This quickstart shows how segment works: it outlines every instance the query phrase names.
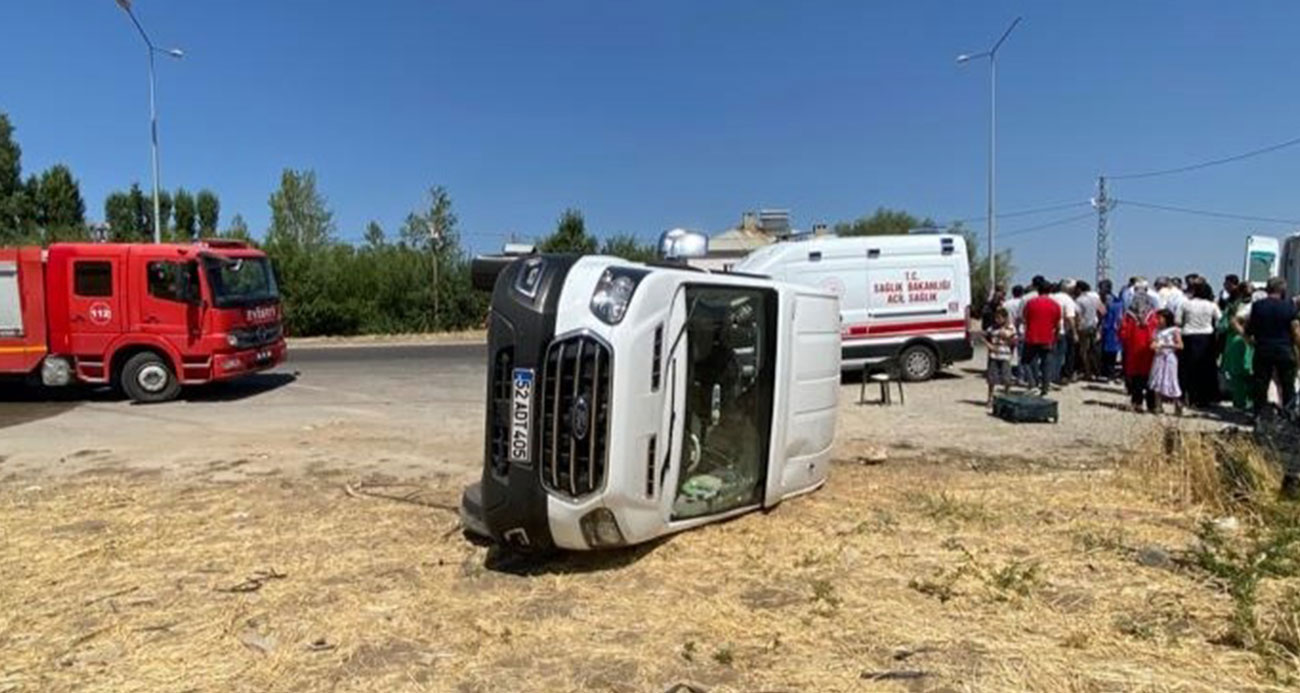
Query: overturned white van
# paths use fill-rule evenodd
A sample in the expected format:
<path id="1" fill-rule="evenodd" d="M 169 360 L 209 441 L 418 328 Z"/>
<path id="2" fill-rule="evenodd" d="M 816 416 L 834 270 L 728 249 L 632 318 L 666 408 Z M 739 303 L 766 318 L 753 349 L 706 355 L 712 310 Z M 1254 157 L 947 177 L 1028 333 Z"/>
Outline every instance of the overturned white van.
<path id="1" fill-rule="evenodd" d="M 930 379 L 942 366 L 972 358 L 973 350 L 969 327 L 971 292 L 966 244 L 962 237 L 948 234 L 844 237 L 818 237 L 804 241 L 775 244 L 756 250 L 735 266 L 735 270 L 768 275 L 774 279 L 817 287 L 838 296 L 843 320 L 843 367 L 847 369 L 892 359 L 897 361 L 902 377 L 915 381 Z"/>
<path id="2" fill-rule="evenodd" d="M 465 529 L 519 552 L 544 552 L 555 548 L 583 550 L 629 545 L 775 504 L 824 484 L 835 429 L 839 379 L 840 330 L 836 296 L 816 289 L 749 276 L 708 273 L 680 266 L 635 264 L 614 257 L 531 255 L 509 261 L 496 275 L 489 321 L 487 403 L 482 480 L 466 489 L 461 504 Z"/>

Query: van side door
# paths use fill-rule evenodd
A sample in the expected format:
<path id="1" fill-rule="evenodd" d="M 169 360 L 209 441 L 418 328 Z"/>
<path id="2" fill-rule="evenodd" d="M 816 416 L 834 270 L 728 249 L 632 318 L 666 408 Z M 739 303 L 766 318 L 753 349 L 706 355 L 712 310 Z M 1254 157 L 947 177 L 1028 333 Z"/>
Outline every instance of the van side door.
<path id="1" fill-rule="evenodd" d="M 125 323 L 122 297 L 125 285 L 123 274 L 124 255 L 86 255 L 68 259 L 71 265 L 67 280 L 70 349 L 73 354 L 93 361 L 102 358 L 109 344 L 122 333 Z"/>
<path id="2" fill-rule="evenodd" d="M 197 264 L 192 259 L 151 256 L 147 254 L 133 254 L 130 263 L 132 294 L 134 298 L 131 311 L 134 330 L 146 334 L 157 335 L 168 341 L 179 351 L 184 352 L 199 336 L 197 306 L 191 299 L 193 288 L 197 288 Z"/>

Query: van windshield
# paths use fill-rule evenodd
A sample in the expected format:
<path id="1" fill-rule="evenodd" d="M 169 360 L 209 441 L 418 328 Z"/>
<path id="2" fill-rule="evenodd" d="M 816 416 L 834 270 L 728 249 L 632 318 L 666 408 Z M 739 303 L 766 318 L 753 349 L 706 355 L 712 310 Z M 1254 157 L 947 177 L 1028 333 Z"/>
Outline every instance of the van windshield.
<path id="1" fill-rule="evenodd" d="M 687 319 L 687 382 L 681 464 L 672 515 L 677 520 L 716 514 L 760 503 L 768 465 L 775 371 L 776 294 L 769 289 L 696 286 L 686 288 Z"/>
<path id="2" fill-rule="evenodd" d="M 207 279 L 212 291 L 214 305 L 220 308 L 245 306 L 277 300 L 279 296 L 275 275 L 269 260 L 265 257 L 243 258 L 227 258 L 208 255 L 203 258 Z"/>
<path id="3" fill-rule="evenodd" d="M 1270 251 L 1252 250 L 1249 255 L 1249 259 L 1247 271 L 1247 281 L 1253 284 L 1263 285 L 1273 276 L 1273 265 L 1276 259 L 1276 254 Z"/>

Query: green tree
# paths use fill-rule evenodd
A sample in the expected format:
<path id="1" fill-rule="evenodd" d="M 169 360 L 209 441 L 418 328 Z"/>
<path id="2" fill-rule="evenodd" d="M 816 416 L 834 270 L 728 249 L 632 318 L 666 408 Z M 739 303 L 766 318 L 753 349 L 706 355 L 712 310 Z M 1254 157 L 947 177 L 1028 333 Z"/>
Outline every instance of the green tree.
<path id="1" fill-rule="evenodd" d="M 839 222 L 832 227 L 836 235 L 843 236 L 893 235 L 907 234 L 913 229 L 935 227 L 935 222 L 928 217 L 921 219 L 905 211 L 879 207 L 872 215 L 860 217 L 852 222 Z"/>
<path id="2" fill-rule="evenodd" d="M 16 242 L 31 235 L 34 223 L 34 200 L 31 196 L 31 185 L 25 185 L 21 173 L 21 148 L 13 137 L 13 128 L 8 118 L 4 113 L 0 113 L 0 244 Z"/>
<path id="3" fill-rule="evenodd" d="M 204 236 L 216 236 L 218 227 L 220 206 L 218 197 L 211 191 L 207 189 L 202 189 L 197 193 L 196 202 L 199 235 Z"/>
<path id="4" fill-rule="evenodd" d="M 309 249 L 326 245 L 332 241 L 334 230 L 333 216 L 316 186 L 315 172 L 285 169 L 282 174 L 280 188 L 271 195 L 269 202 L 272 217 L 266 243 L 271 246 L 279 245 Z"/>
<path id="5" fill-rule="evenodd" d="M 426 210 L 409 214 L 400 231 L 401 241 L 410 248 L 437 251 L 450 235 L 455 233 L 459 221 L 452 208 L 452 202 L 448 191 L 442 186 L 433 186 L 429 191 L 429 205 Z"/>
<path id="6" fill-rule="evenodd" d="M 152 202 L 145 195 L 137 183 L 133 183 L 127 194 L 130 212 L 133 218 L 136 231 L 136 237 L 124 240 L 139 241 L 145 241 L 152 238 L 151 210 Z"/>
<path id="7" fill-rule="evenodd" d="M 235 214 L 231 220 L 226 231 L 220 234 L 223 238 L 242 241 L 252 244 L 253 240 L 246 222 L 241 214 Z"/>
<path id="8" fill-rule="evenodd" d="M 178 188 L 174 196 L 174 222 L 175 234 L 177 238 L 187 240 L 196 239 L 198 230 L 196 206 L 194 196 L 183 188 Z"/>
<path id="9" fill-rule="evenodd" d="M 604 255 L 611 255 L 638 262 L 649 262 L 657 259 L 656 247 L 651 244 L 641 244 L 633 234 L 620 234 L 606 238 L 601 247 L 600 253 Z"/>
<path id="10" fill-rule="evenodd" d="M 370 249 L 377 249 L 386 246 L 386 238 L 385 233 L 382 228 L 377 222 L 372 220 L 367 225 L 364 235 L 365 246 Z"/>
<path id="11" fill-rule="evenodd" d="M 970 270 L 970 279 L 973 313 L 979 315 L 991 293 L 989 285 L 989 271 L 988 256 L 981 252 L 976 234 L 965 229 L 959 223 L 953 227 L 952 232 L 959 233 L 964 237 L 967 247 Z M 997 287 L 1007 288 L 1016 270 L 1013 260 L 1013 253 L 1009 248 L 997 252 L 996 275 Z"/>
<path id="12" fill-rule="evenodd" d="M 85 205 L 79 189 L 79 184 L 68 167 L 62 164 L 56 164 L 42 173 L 35 185 L 36 221 L 44 231 L 47 240 L 66 240 L 79 239 L 84 236 L 85 218 Z"/>
<path id="13" fill-rule="evenodd" d="M 432 329 L 437 330 L 445 329 L 448 323 L 443 314 L 443 296 L 454 290 L 448 286 L 455 264 L 463 260 L 459 251 L 458 218 L 453 209 L 452 200 L 446 188 L 442 186 L 432 186 L 429 191 L 429 202 L 426 210 L 409 213 L 400 232 L 403 246 L 426 256 L 422 261 L 428 264 L 428 281 L 431 287 L 431 294 L 428 305 L 432 308 Z"/>
<path id="14" fill-rule="evenodd" d="M 110 239 L 114 241 L 131 241 L 138 240 L 139 229 L 136 225 L 136 218 L 131 207 L 130 197 L 125 193 L 119 191 L 110 193 L 105 199 L 104 208 L 104 218 L 110 229 Z"/>
<path id="15" fill-rule="evenodd" d="M 540 251 L 551 253 L 567 253 L 590 254 L 595 252 L 597 248 L 597 240 L 586 232 L 585 221 L 581 211 L 570 207 L 564 211 L 558 221 L 556 231 L 551 235 L 541 240 L 538 245 Z"/>

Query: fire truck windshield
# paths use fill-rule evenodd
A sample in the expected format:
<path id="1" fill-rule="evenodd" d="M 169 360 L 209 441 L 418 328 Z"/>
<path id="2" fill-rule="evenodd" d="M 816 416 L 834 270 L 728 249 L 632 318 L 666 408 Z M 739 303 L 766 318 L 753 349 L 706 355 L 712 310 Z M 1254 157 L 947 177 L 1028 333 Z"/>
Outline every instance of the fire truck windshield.
<path id="1" fill-rule="evenodd" d="M 277 300 L 279 295 L 274 272 L 268 259 L 264 257 L 244 258 L 231 258 L 206 255 L 203 259 L 208 282 L 211 287 L 214 305 L 220 308 L 237 307 Z"/>

